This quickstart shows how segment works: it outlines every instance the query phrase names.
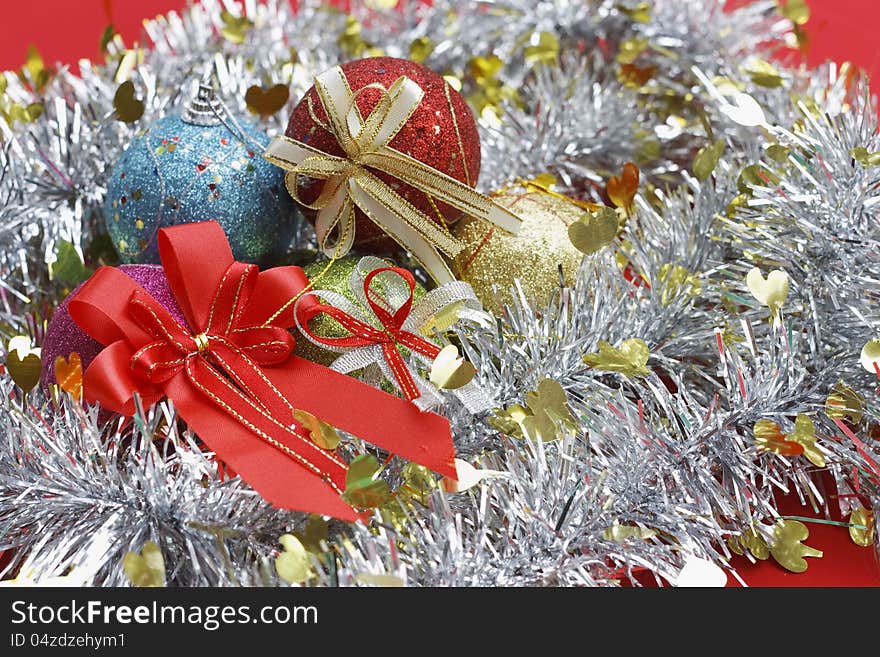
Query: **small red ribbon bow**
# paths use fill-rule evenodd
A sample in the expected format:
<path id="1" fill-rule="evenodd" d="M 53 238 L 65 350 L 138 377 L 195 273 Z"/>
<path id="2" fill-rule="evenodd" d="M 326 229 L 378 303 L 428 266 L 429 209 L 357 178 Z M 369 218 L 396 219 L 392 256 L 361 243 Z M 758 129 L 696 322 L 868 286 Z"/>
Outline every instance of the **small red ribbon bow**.
<path id="1" fill-rule="evenodd" d="M 410 371 L 398 349 L 400 345 L 434 360 L 441 352 L 441 348 L 418 335 L 402 328 L 410 314 L 414 298 L 415 280 L 411 272 L 402 268 L 386 267 L 373 270 L 364 279 L 363 287 L 365 297 L 372 311 L 381 324 L 381 329 L 366 323 L 334 306 L 321 303 L 300 304 L 296 309 L 299 327 L 315 341 L 326 346 L 347 349 L 376 345 L 381 345 L 384 357 L 406 398 L 411 402 L 421 394 Z M 370 285 L 374 278 L 384 272 L 391 272 L 403 278 L 409 287 L 409 296 L 399 308 L 391 313 L 380 300 L 376 299 Z M 325 337 L 316 334 L 308 328 L 310 320 L 323 312 L 341 324 L 352 335 L 341 337 Z"/>
<path id="2" fill-rule="evenodd" d="M 182 325 L 146 291 L 118 269 L 101 267 L 72 299 L 68 308 L 77 324 L 106 347 L 90 365 L 84 375 L 84 398 L 113 411 L 132 415 L 135 392 L 149 405 L 167 395 L 190 427 L 225 462 L 274 505 L 356 521 L 358 513 L 341 498 L 348 466 L 333 452 L 319 448 L 293 417 L 294 408 L 305 410 L 336 427 L 448 476 L 455 476 L 454 454 L 448 422 L 438 415 L 421 413 L 404 401 L 347 376 L 292 355 L 294 340 L 287 330 L 293 323 L 292 302 L 309 283 L 299 267 L 281 267 L 259 272 L 256 266 L 234 261 L 222 228 L 214 221 L 162 229 L 159 233 L 159 249 L 168 283 L 191 328 Z"/>

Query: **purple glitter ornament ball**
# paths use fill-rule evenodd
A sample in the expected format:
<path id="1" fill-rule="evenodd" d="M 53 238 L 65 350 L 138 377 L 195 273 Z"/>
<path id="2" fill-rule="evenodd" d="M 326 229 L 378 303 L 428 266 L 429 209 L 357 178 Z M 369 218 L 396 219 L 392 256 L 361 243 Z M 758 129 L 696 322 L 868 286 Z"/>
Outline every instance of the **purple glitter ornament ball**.
<path id="1" fill-rule="evenodd" d="M 69 301 L 83 285 L 80 285 L 60 303 L 49 323 L 42 346 L 42 359 L 41 385 L 44 391 L 48 394 L 52 384 L 56 383 L 54 363 L 57 357 L 61 356 L 67 359 L 73 351 L 79 354 L 84 371 L 103 348 L 101 344 L 86 334 L 73 320 L 68 309 Z M 186 327 L 187 322 L 173 295 L 161 266 L 157 265 L 121 265 L 119 269 L 139 284 L 161 304 L 178 321 Z"/>

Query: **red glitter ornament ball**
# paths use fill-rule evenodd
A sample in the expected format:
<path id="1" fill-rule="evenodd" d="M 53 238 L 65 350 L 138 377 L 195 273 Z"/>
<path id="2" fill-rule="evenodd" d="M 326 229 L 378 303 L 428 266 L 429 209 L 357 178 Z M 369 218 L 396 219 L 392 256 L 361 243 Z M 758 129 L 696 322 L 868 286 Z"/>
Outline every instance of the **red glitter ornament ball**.
<path id="1" fill-rule="evenodd" d="M 439 75 L 425 66 L 411 61 L 388 57 L 374 57 L 349 62 L 340 66 L 354 94 L 369 85 L 378 83 L 387 89 L 402 75 L 418 83 L 425 93 L 420 104 L 388 145 L 472 187 L 476 186 L 480 165 L 480 150 L 479 137 L 474 116 L 462 96 Z M 322 126 L 328 124 L 328 117 L 313 86 L 295 108 L 285 134 L 330 155 L 343 156 L 344 152 L 332 133 Z M 387 174 L 373 170 L 374 174 L 427 216 L 451 226 L 463 213 L 455 208 L 430 198 L 424 193 Z M 400 251 L 399 245 L 358 209 L 356 215 L 356 246 L 372 251 Z M 379 100 L 379 89 L 368 89 L 357 95 L 357 104 L 362 116 L 367 117 Z M 316 199 L 324 183 L 318 180 L 309 185 L 305 179 L 301 179 L 301 193 L 304 201 L 311 202 Z M 316 212 L 307 212 L 307 216 L 314 220 Z"/>

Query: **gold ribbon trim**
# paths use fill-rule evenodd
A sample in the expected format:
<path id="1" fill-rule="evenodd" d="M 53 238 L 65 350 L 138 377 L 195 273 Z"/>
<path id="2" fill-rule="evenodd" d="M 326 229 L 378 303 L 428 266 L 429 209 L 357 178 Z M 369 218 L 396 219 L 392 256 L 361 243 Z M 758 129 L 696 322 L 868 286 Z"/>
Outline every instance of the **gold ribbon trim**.
<path id="1" fill-rule="evenodd" d="M 425 92 L 413 81 L 402 75 L 387 90 L 379 84 L 370 85 L 353 94 L 341 68 L 337 66 L 316 77 L 315 87 L 329 120 L 329 127 L 346 156 L 333 156 L 298 141 L 282 136 L 274 138 L 264 153 L 267 160 L 287 171 L 286 186 L 292 197 L 303 205 L 317 211 L 316 230 L 320 247 L 330 257 L 341 257 L 351 250 L 355 236 L 355 206 L 413 255 L 439 284 L 456 280 L 441 253 L 454 257 L 464 246 L 443 227 L 437 224 L 372 173 L 370 169 L 386 173 L 436 199 L 474 217 L 482 219 L 514 234 L 518 232 L 521 221 L 515 214 L 463 183 L 393 148 L 388 145 L 422 101 Z M 325 180 L 324 187 L 315 202 L 305 204 L 299 190 L 299 176 Z M 359 94 L 370 87 L 381 91 L 380 99 L 365 121 L 355 103 Z"/>

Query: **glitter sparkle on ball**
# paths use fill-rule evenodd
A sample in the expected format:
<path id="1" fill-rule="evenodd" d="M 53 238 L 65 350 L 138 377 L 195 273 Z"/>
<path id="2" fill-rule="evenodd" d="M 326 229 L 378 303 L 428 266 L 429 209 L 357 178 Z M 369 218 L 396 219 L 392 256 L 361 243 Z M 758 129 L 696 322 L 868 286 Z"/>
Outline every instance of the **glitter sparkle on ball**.
<path id="1" fill-rule="evenodd" d="M 283 173 L 261 157 L 268 138 L 258 127 L 248 121 L 231 116 L 211 95 L 203 91 L 182 116 L 168 116 L 140 130 L 111 171 L 104 211 L 107 230 L 123 263 L 159 263 L 156 235 L 161 227 L 216 219 L 224 229 L 237 260 L 264 263 L 283 254 L 291 242 L 299 211 L 284 189 Z"/>

